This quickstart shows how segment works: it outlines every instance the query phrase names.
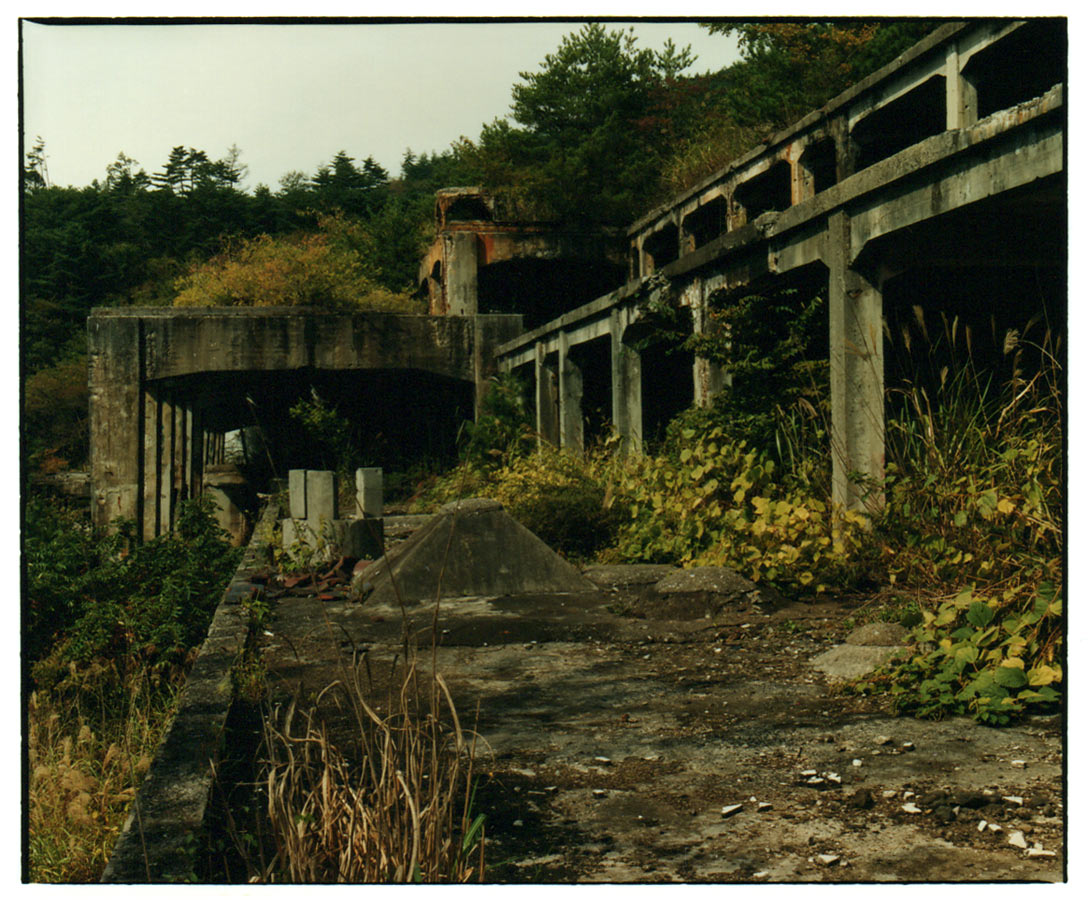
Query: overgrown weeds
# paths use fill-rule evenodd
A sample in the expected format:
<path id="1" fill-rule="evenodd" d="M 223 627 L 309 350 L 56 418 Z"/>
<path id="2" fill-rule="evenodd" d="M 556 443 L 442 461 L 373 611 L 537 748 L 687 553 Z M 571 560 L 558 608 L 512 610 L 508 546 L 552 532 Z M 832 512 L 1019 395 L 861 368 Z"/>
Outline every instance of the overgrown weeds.
<path id="1" fill-rule="evenodd" d="M 114 663 L 100 663 L 81 671 L 73 662 L 69 676 L 72 683 L 66 691 L 32 692 L 28 702 L 27 728 L 29 787 L 28 799 L 29 879 L 33 882 L 92 882 L 98 880 L 113 848 L 139 784 L 148 769 L 157 746 L 166 729 L 177 688 L 175 682 L 165 687 L 150 683 L 145 673 L 120 673 Z M 88 707 L 77 699 L 97 689 L 99 699 Z M 113 699 L 108 706 L 100 701 L 107 693 Z"/>
<path id="2" fill-rule="evenodd" d="M 184 505 L 175 534 L 131 548 L 129 527 L 105 536 L 94 532 L 83 510 L 33 497 L 27 503 L 23 550 L 27 576 L 25 660 L 28 668 L 29 878 L 33 881 L 64 882 L 96 881 L 124 822 L 128 807 L 166 728 L 179 687 L 237 559 L 203 503 Z"/>
<path id="3" fill-rule="evenodd" d="M 363 663 L 353 666 L 349 675 L 325 688 L 311 709 L 300 709 L 296 699 L 270 712 L 265 721 L 261 786 L 267 800 L 267 846 L 251 879 L 267 883 L 461 883 L 484 877 L 484 815 L 473 816 L 472 792 L 475 738 L 466 737 L 447 686 L 439 673 L 422 676 L 415 661 L 406 664 L 389 713 L 383 716 L 370 704 Z M 350 722 L 350 739 L 333 721 L 346 715 Z"/>

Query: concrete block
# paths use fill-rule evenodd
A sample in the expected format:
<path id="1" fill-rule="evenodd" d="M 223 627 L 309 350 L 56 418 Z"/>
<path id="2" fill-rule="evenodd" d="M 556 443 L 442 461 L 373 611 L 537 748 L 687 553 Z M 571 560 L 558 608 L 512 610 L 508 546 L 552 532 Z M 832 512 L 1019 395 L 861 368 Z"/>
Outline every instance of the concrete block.
<path id="1" fill-rule="evenodd" d="M 379 467 L 357 468 L 355 476 L 356 482 L 356 508 L 354 512 L 354 516 L 366 516 L 381 517 L 383 512 L 383 470 Z"/>
<path id="2" fill-rule="evenodd" d="M 289 506 L 291 518 L 304 520 L 307 516 L 306 491 L 306 469 L 291 469 L 288 474 Z"/>
<path id="3" fill-rule="evenodd" d="M 331 522 L 338 517 L 337 500 L 337 483 L 336 474 L 332 471 L 306 470 L 306 518 L 311 527 L 320 532 L 320 522 Z"/>
<path id="4" fill-rule="evenodd" d="M 382 557 L 384 534 L 382 518 L 366 516 L 361 518 L 342 520 L 335 523 L 335 531 L 339 546 L 338 555 L 361 559 L 377 559 Z"/>

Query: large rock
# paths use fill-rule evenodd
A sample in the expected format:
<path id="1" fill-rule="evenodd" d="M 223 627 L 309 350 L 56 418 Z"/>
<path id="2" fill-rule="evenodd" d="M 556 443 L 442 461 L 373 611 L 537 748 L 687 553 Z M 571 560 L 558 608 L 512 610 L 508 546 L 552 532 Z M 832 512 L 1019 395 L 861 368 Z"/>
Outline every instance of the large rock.
<path id="1" fill-rule="evenodd" d="M 728 609 L 736 611 L 758 608 L 763 610 L 772 609 L 782 603 L 781 595 L 771 587 L 756 584 L 728 568 L 715 566 L 676 569 L 657 582 L 644 598 L 644 603 L 654 608 L 646 610 L 646 614 L 658 618 L 697 618 L 716 614 Z"/>
<path id="2" fill-rule="evenodd" d="M 594 585 L 530 531 L 511 517 L 499 502 L 482 497 L 449 504 L 411 536 L 394 556 L 379 561 L 353 580 L 353 594 L 371 605 L 397 606 L 399 596 L 406 606 L 443 598 L 497 596 L 532 593 L 578 593 L 597 590 Z"/>

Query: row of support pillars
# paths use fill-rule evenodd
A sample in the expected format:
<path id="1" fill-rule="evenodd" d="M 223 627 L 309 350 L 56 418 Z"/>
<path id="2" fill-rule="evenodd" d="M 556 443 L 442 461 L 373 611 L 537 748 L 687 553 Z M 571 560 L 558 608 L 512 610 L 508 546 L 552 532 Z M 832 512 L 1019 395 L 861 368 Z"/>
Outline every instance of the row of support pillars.
<path id="1" fill-rule="evenodd" d="M 883 504 L 884 449 L 884 384 L 882 276 L 857 268 L 850 256 L 849 218 L 843 211 L 833 215 L 828 222 L 825 259 L 829 277 L 831 436 L 833 471 L 832 502 L 852 510 L 875 510 Z M 536 427 L 540 439 L 580 453 L 584 445 L 583 384 L 585 376 L 572 350 L 578 347 L 568 331 L 560 329 L 551 341 L 537 341 L 534 356 Z M 623 339 L 636 314 L 631 306 L 616 306 L 611 310 L 608 333 L 610 349 L 612 423 L 628 451 L 641 452 L 643 439 L 643 358 L 639 350 Z M 705 408 L 729 384 L 729 376 L 722 366 L 697 356 L 692 371 L 694 403 Z M 693 332 L 702 333 L 712 327 L 700 278 L 685 287 L 684 304 L 691 308 Z"/>
<path id="2" fill-rule="evenodd" d="M 535 344 L 533 362 L 536 430 L 540 440 L 577 452 L 583 449 L 586 437 L 583 403 L 586 376 L 576 355 L 577 343 L 568 331 L 560 330 L 551 342 L 539 341 Z M 611 422 L 626 451 L 641 453 L 644 437 L 643 380 L 643 354 L 637 347 L 624 339 L 637 316 L 636 308 L 618 305 L 611 310 L 606 337 L 609 349 L 611 397 Z M 727 382 L 721 366 L 697 357 L 692 372 L 696 403 L 707 406 Z M 705 316 L 701 312 L 694 318 L 700 331 L 705 325 Z M 556 349 L 549 350 L 548 342 Z"/>
<path id="3" fill-rule="evenodd" d="M 204 416 L 199 405 L 182 400 L 167 389 L 152 390 L 146 387 L 143 391 L 143 450 L 140 461 L 143 487 L 142 502 L 135 516 L 140 520 L 143 539 L 148 540 L 171 531 L 176 523 L 181 502 L 202 495 L 206 470 L 226 463 L 226 432 L 205 429 Z"/>
<path id="4" fill-rule="evenodd" d="M 226 436 L 222 429 L 209 427 L 200 403 L 171 388 L 168 382 L 147 382 L 142 376 L 146 353 L 143 321 L 137 320 L 91 318 L 88 330 L 90 357 L 90 432 L 92 496 L 92 519 L 97 527 L 107 527 L 118 518 L 136 521 L 138 536 L 147 541 L 173 530 L 182 501 L 201 495 L 208 468 L 225 462 Z"/>

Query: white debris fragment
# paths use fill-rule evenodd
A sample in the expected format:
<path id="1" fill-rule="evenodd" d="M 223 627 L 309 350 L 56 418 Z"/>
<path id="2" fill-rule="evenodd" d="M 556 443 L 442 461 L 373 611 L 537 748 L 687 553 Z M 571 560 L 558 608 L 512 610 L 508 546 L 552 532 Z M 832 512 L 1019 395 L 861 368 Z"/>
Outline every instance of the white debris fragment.
<path id="1" fill-rule="evenodd" d="M 841 776 L 837 773 L 833 772 L 829 772 L 825 774 L 826 779 L 831 782 L 837 784 L 841 784 Z"/>
<path id="2" fill-rule="evenodd" d="M 1018 796 L 1005 796 L 1001 798 L 1007 803 L 1018 806 L 1022 806 L 1024 801 L 1022 797 Z"/>
<path id="3" fill-rule="evenodd" d="M 987 827 L 993 833 L 997 833 L 1003 830 L 1002 826 L 998 824 L 994 823 L 990 823 Z"/>
<path id="4" fill-rule="evenodd" d="M 607 791 L 603 789 L 593 789 L 592 793 L 595 798 L 602 798 L 607 796 Z"/>
<path id="5" fill-rule="evenodd" d="M 757 872 L 753 873 L 753 878 L 761 878 L 768 877 L 769 872 L 765 870 L 762 870 Z"/>
<path id="6" fill-rule="evenodd" d="M 891 736 L 883 735 L 879 735 L 874 738 L 874 743 L 879 746 L 890 744 L 892 740 Z"/>
<path id="7" fill-rule="evenodd" d="M 524 823 L 522 819 L 518 819 L 513 822 L 513 826 L 516 827 L 523 827 Z"/>
<path id="8" fill-rule="evenodd" d="M 901 748 L 904 752 L 910 752 L 915 750 L 915 746 L 913 742 L 909 741 L 902 743 Z"/>
<path id="9" fill-rule="evenodd" d="M 830 866 L 839 862 L 840 858 L 838 855 L 832 854 L 821 854 L 816 857 L 816 861 L 821 865 L 826 866 Z"/>
<path id="10" fill-rule="evenodd" d="M 980 832 L 984 832 L 986 829 L 988 823 L 984 820 L 980 820 L 978 823 L 977 830 Z"/>
<path id="11" fill-rule="evenodd" d="M 861 767 L 863 764 L 862 759 L 854 758 L 851 763 L 853 767 Z"/>
<path id="12" fill-rule="evenodd" d="M 897 791 L 893 790 L 885 790 L 881 792 L 884 799 L 892 799 L 897 795 Z"/>
<path id="13" fill-rule="evenodd" d="M 1051 857 L 1056 856 L 1056 852 L 1052 850 L 1039 849 L 1033 848 L 1028 849 L 1027 856 L 1032 857 Z"/>
<path id="14" fill-rule="evenodd" d="M 773 808 L 772 803 L 765 801 L 761 801 L 757 803 L 757 811 L 761 812 L 769 810 Z"/>
<path id="15" fill-rule="evenodd" d="M 817 785 L 824 784 L 825 780 L 818 776 L 814 776 L 807 779 L 806 784 L 813 785 Z"/>
<path id="16" fill-rule="evenodd" d="M 742 804 L 738 803 L 721 807 L 721 817 L 726 818 L 730 817 L 738 812 L 742 809 Z"/>
<path id="17" fill-rule="evenodd" d="M 545 792 L 550 794 L 558 792 L 558 787 L 553 785 L 554 786 L 547 786 L 544 788 Z"/>
<path id="18" fill-rule="evenodd" d="M 611 759 L 607 757 L 603 756 L 594 757 L 594 762 L 598 764 L 598 765 L 607 766 L 611 764 Z"/>
<path id="19" fill-rule="evenodd" d="M 1021 769 L 1025 769 L 1027 765 L 1026 761 L 1021 759 L 1015 759 L 1010 761 L 1010 765 L 1014 768 Z"/>
<path id="20" fill-rule="evenodd" d="M 902 805 L 901 809 L 905 812 L 913 814 L 918 814 L 922 812 L 922 811 L 917 805 L 912 802 L 909 802 Z"/>
<path id="21" fill-rule="evenodd" d="M 905 790 L 902 795 L 904 800 L 908 800 L 916 795 L 914 791 L 909 790 Z"/>
<path id="22" fill-rule="evenodd" d="M 1009 835 L 1008 842 L 1011 845 L 1021 849 L 1028 849 L 1028 845 L 1022 831 L 1016 830 Z"/>
<path id="23" fill-rule="evenodd" d="M 800 772 L 801 777 L 809 777 L 817 775 L 817 770 L 813 769 L 807 769 Z"/>

